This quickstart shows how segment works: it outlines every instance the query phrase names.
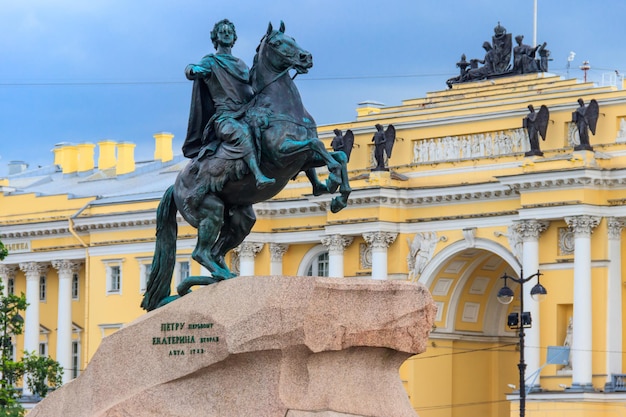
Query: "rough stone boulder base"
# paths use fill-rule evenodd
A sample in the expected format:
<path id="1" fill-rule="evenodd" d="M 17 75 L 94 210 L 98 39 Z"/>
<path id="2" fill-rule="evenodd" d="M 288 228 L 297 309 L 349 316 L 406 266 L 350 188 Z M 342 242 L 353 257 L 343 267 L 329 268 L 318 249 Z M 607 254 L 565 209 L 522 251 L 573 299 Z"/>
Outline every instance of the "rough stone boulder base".
<path id="1" fill-rule="evenodd" d="M 145 416 L 270 417 L 416 417 L 399 378 L 398 368 L 408 357 L 424 351 L 436 310 L 430 295 L 423 285 L 401 281 L 274 276 L 240 277 L 199 289 L 181 299 L 141 317 L 105 339 L 80 377 L 54 392 L 29 413 L 29 417 L 141 417 Z"/>

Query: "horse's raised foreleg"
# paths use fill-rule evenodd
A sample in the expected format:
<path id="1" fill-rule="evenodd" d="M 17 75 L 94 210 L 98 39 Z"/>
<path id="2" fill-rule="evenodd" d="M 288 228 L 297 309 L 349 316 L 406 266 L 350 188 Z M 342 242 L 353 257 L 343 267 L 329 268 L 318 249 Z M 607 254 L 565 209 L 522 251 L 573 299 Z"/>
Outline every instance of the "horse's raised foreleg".
<path id="1" fill-rule="evenodd" d="M 325 148 L 324 144 L 316 137 L 299 141 L 290 139 L 286 139 L 279 148 L 279 151 L 284 154 L 291 154 L 298 153 L 309 150 L 313 151 L 326 165 L 329 171 L 329 176 L 323 189 L 318 187 L 317 191 L 323 193 L 325 192 L 334 193 L 337 189 L 342 180 L 341 177 L 342 164 L 332 157 L 330 153 Z M 316 185 L 311 179 L 311 173 L 305 171 L 314 188 L 314 194 Z"/>
<path id="2" fill-rule="evenodd" d="M 331 202 L 331 211 L 335 213 L 346 207 L 348 202 L 348 198 L 352 190 L 349 184 L 347 169 L 347 157 L 345 153 L 341 151 L 337 152 L 331 152 L 332 157 L 338 161 L 341 165 L 341 183 L 339 189 L 340 195 L 333 198 Z"/>
<path id="3" fill-rule="evenodd" d="M 312 186 L 312 191 L 314 196 L 318 196 L 330 193 L 330 192 L 326 184 L 320 182 L 316 172 L 315 168 L 310 168 L 305 170 L 305 173 L 310 182 Z"/>
<path id="4" fill-rule="evenodd" d="M 279 148 L 280 152 L 287 155 L 299 153 L 306 150 L 312 150 L 324 161 L 330 171 L 339 171 L 341 168 L 341 164 L 336 161 L 325 148 L 324 143 L 316 137 L 313 138 L 302 140 L 285 139 Z"/>
<path id="5" fill-rule="evenodd" d="M 198 232 L 197 243 L 191 257 L 211 272 L 211 277 L 194 276 L 186 278 L 177 287 L 178 294 L 182 296 L 188 293 L 192 285 L 208 285 L 231 277 L 229 270 L 222 267 L 211 255 L 211 248 L 217 239 L 224 220 L 224 203 L 214 195 L 210 195 L 205 197 L 200 207 L 198 208 L 196 216 L 200 220 L 197 228 Z"/>

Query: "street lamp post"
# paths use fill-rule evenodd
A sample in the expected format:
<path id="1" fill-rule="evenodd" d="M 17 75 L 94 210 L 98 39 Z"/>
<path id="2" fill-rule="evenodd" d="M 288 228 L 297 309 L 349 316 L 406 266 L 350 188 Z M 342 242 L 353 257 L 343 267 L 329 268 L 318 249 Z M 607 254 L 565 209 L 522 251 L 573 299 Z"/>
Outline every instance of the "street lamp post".
<path id="1" fill-rule="evenodd" d="M 510 313 L 507 319 L 507 325 L 512 329 L 519 329 L 519 342 L 520 360 L 518 365 L 520 386 L 519 390 L 520 396 L 520 417 L 525 417 L 526 388 L 525 383 L 525 375 L 526 365 L 524 357 L 524 353 L 525 345 L 524 341 L 525 337 L 524 328 L 530 328 L 532 325 L 532 320 L 530 312 L 524 312 L 524 292 L 523 285 L 535 277 L 537 277 L 537 284 L 532 288 L 530 293 L 532 298 L 536 301 L 543 301 L 547 293 L 546 289 L 539 283 L 539 276 L 542 275 L 539 271 L 531 276 L 525 278 L 521 269 L 520 278 L 515 278 L 505 274 L 500 278 L 504 279 L 504 285 L 499 291 L 497 295 L 498 301 L 504 304 L 510 304 L 513 300 L 514 294 L 511 288 L 507 286 L 507 279 L 520 284 L 520 313 Z"/>

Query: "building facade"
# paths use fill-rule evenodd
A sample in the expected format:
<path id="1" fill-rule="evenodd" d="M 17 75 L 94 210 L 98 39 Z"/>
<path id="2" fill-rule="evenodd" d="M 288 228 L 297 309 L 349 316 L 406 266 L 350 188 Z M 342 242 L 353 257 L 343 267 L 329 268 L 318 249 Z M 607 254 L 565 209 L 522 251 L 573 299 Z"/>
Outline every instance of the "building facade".
<path id="1" fill-rule="evenodd" d="M 516 296 L 510 305 L 499 304 L 496 295 L 504 283 L 501 276 L 527 277 L 541 271 L 540 281 L 549 293 L 540 305 L 529 297 L 534 281 L 524 285 L 524 310 L 532 316 L 532 327 L 525 329 L 528 396 L 526 408 L 530 417 L 565 411 L 568 415 L 605 416 L 624 411 L 624 284 L 621 258 L 626 253 L 622 242 L 626 205 L 626 91 L 541 73 L 459 84 L 392 107 L 361 106 L 354 121 L 319 127 L 319 135 L 329 149 L 334 129 L 351 130 L 356 138 L 348 167 L 352 191 L 347 208 L 333 215 L 330 210 L 330 196 L 314 196 L 305 175 L 298 176 L 277 197 L 253 207 L 258 220 L 245 242 L 228 256 L 231 267 L 241 275 L 321 275 L 347 279 L 358 277 L 420 281 L 429 288 L 439 309 L 428 352 L 408 360 L 399 371 L 415 409 L 421 417 L 518 415 L 515 386 L 519 386 L 517 333 L 506 325 L 509 314 L 519 312 L 519 286 L 508 281 Z M 10 176 L 0 181 L 0 238 L 11 253 L 0 265 L 5 291 L 24 292 L 30 304 L 25 315 L 25 334 L 14 339 L 17 355 L 24 350 L 49 354 L 63 365 L 67 381 L 84 369 L 103 338 L 144 313 L 139 306 L 150 270 L 155 239 L 155 211 L 161 196 L 187 161 L 172 151 L 172 134 L 156 133 L 154 160 L 141 162 L 134 161 L 134 144 L 105 141 L 94 144 L 63 144 L 55 147 L 53 165 L 33 170 L 13 169 Z M 530 143 L 522 123 L 529 104 L 548 107 L 550 114 L 545 141 L 541 141 L 542 156 L 526 156 Z M 180 218 L 174 284 L 185 276 L 206 273 L 191 257 L 196 231 Z M 600 110 L 596 131 L 590 137 L 591 150 L 574 151 L 580 139 L 572 117 L 580 99 L 598 102 Z M 388 171 L 375 171 L 373 136 L 377 124 L 396 127 L 396 139 Z"/>

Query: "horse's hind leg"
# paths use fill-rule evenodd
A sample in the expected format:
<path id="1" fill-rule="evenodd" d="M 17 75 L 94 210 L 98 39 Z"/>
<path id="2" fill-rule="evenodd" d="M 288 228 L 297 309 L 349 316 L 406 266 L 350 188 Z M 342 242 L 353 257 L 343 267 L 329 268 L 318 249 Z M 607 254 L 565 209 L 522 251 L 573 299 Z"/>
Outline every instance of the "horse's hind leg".
<path id="1" fill-rule="evenodd" d="M 250 232 L 256 221 L 256 217 L 252 206 L 235 206 L 230 209 L 228 214 L 225 218 L 223 226 L 218 239 L 211 251 L 213 258 L 222 263 L 225 268 L 228 268 L 224 263 L 224 257 L 227 252 L 239 246 Z M 236 275 L 231 273 L 232 277 Z"/>
<path id="2" fill-rule="evenodd" d="M 224 221 L 224 204 L 220 199 L 212 195 L 208 195 L 203 201 L 196 214 L 196 218 L 200 219 L 197 229 L 198 233 L 197 243 L 195 248 L 192 253 L 192 258 L 211 272 L 212 277 L 201 277 L 195 276 L 184 280 L 178 285 L 177 290 L 181 296 L 185 295 L 193 285 L 207 285 L 225 279 L 230 278 L 230 272 L 219 265 L 211 255 L 211 248 L 217 239 L 220 230 Z"/>

